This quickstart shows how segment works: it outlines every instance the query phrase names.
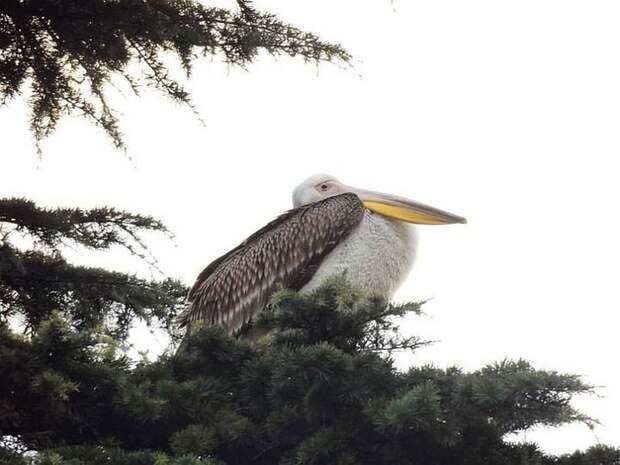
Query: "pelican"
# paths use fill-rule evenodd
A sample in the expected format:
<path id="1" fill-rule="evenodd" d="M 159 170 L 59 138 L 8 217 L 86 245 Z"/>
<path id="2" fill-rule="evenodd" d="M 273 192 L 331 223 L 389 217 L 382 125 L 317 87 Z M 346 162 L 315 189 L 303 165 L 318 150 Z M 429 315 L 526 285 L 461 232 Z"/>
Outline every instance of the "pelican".
<path id="1" fill-rule="evenodd" d="M 328 277 L 346 272 L 351 283 L 368 294 L 391 298 L 412 268 L 417 247 L 417 233 L 412 224 L 437 225 L 467 222 L 464 218 L 402 197 L 351 187 L 328 175 L 312 175 L 293 190 L 293 208 L 275 219 L 243 241 L 240 245 L 215 260 L 200 273 L 188 296 L 188 308 L 180 319 L 181 327 L 196 321 L 204 321 L 209 325 L 223 325 L 229 334 L 234 334 L 250 322 L 267 303 L 279 285 L 306 292 L 316 289 Z"/>

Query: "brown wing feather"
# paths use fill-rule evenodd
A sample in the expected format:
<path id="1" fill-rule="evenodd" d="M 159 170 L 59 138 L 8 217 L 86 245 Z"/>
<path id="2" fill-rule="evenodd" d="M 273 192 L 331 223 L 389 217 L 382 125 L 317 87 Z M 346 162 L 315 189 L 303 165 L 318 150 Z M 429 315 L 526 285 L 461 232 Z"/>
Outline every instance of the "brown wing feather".
<path id="1" fill-rule="evenodd" d="M 188 296 L 189 308 L 180 320 L 182 326 L 196 320 L 204 320 L 211 325 L 224 325 L 230 334 L 250 321 L 255 314 L 265 306 L 278 284 L 300 288 L 310 280 L 322 260 L 362 219 L 364 210 L 362 202 L 355 194 L 346 193 L 288 211 L 271 222 L 249 237 L 234 249 L 215 260 L 200 273 Z"/>

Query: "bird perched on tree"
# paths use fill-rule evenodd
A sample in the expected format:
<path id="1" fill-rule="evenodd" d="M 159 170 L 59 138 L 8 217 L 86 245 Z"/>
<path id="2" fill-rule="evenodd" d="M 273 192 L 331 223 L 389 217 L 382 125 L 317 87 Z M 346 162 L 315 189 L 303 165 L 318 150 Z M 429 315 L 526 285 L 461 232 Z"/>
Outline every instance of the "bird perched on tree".
<path id="1" fill-rule="evenodd" d="M 181 326 L 196 321 L 204 321 L 210 325 L 223 325 L 229 333 L 234 333 L 252 321 L 253 317 L 265 306 L 279 285 L 305 292 L 314 290 L 329 276 L 345 273 L 352 284 L 370 295 L 379 295 L 389 299 L 407 276 L 413 264 L 417 245 L 416 230 L 408 223 L 433 225 L 440 224 L 466 223 L 464 218 L 408 199 L 347 186 L 329 175 L 313 175 L 296 187 L 293 193 L 293 209 L 283 214 L 250 236 L 238 246 L 215 260 L 200 273 L 188 296 L 189 308 L 180 318 Z"/>

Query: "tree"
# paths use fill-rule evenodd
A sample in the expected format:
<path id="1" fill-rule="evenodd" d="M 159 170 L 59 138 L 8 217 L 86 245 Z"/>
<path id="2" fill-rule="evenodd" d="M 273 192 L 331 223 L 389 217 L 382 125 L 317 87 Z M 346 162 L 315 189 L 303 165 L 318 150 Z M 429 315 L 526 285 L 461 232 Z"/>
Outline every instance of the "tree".
<path id="1" fill-rule="evenodd" d="M 173 77 L 175 71 L 163 60 L 167 56 L 176 56 L 188 77 L 191 73 L 193 61 L 199 56 L 212 55 L 219 56 L 232 65 L 243 67 L 254 60 L 261 50 L 272 55 L 298 56 L 307 61 L 334 61 L 349 62 L 351 57 L 341 46 L 324 42 L 316 36 L 280 21 L 275 15 L 256 11 L 248 0 L 238 0 L 236 10 L 204 6 L 199 0 L 3 0 L 0 4 L 0 105 L 30 88 L 31 127 L 39 148 L 40 141 L 53 132 L 62 116 L 78 112 L 104 130 L 118 148 L 125 147 L 114 109 L 110 107 L 106 92 L 109 86 L 124 82 L 137 94 L 142 86 L 154 87 L 175 101 L 192 107 L 190 96 L 179 81 Z"/>
<path id="2" fill-rule="evenodd" d="M 97 465 L 110 464 L 142 465 L 331 464 L 504 465 L 519 464 L 610 465 L 620 463 L 620 449 L 601 446 L 562 457 L 548 457 L 531 444 L 514 445 L 503 440 L 507 434 L 541 424 L 553 426 L 575 421 L 593 421 L 570 406 L 572 396 L 593 390 L 577 376 L 538 370 L 525 361 L 504 360 L 470 373 L 454 367 L 415 366 L 403 373 L 394 368 L 392 355 L 399 350 L 414 350 L 427 343 L 416 337 L 404 337 L 398 332 L 397 319 L 410 312 L 419 313 L 422 303 L 394 305 L 377 298 L 367 298 L 348 284 L 345 277 L 336 277 L 308 296 L 282 289 L 256 322 L 264 337 L 253 344 L 229 336 L 219 327 L 195 328 L 172 350 L 155 361 L 131 361 L 124 344 L 128 321 L 140 318 L 169 322 L 164 310 L 177 314 L 182 285 L 140 282 L 134 277 L 102 271 L 75 267 L 65 262 L 44 269 L 30 265 L 25 256 L 33 253 L 8 243 L 21 233 L 31 236 L 33 246 L 43 248 L 30 258 L 46 263 L 50 254 L 60 257 L 63 241 L 101 249 L 120 244 L 139 256 L 147 253 L 138 235 L 143 230 L 166 231 L 162 224 L 151 218 L 108 209 L 86 211 L 40 208 L 27 201 L 13 199 L 0 204 L 5 231 L 2 253 L 0 347 L 0 462 L 16 465 Z M 21 315 L 28 331 L 20 335 L 10 320 Z M 78 278 L 94 274 L 93 288 L 86 290 Z M 141 296 L 125 299 L 138 281 Z"/>
<path id="3" fill-rule="evenodd" d="M 177 311 L 183 306 L 186 289 L 180 282 L 169 279 L 159 281 L 143 279 L 129 274 L 69 264 L 63 255 L 63 248 L 68 246 L 85 248 L 89 250 L 105 250 L 115 247 L 123 247 L 131 254 L 155 266 L 154 261 L 140 236 L 145 230 L 169 234 L 163 224 L 151 217 L 124 212 L 110 208 L 87 210 L 62 208 L 44 209 L 25 199 L 0 199 L 0 315 L 5 323 L 17 319 L 25 334 L 34 335 L 55 312 L 64 315 L 76 329 L 90 331 L 100 328 L 103 333 L 123 342 L 133 321 L 138 318 L 150 323 L 156 323 L 166 328 L 171 327 Z"/>

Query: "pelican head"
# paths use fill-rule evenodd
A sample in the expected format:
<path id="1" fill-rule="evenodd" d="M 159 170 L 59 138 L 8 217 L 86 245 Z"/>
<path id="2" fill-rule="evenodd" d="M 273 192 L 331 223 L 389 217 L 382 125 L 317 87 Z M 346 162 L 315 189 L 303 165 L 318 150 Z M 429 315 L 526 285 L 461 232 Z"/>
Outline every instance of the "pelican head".
<path id="1" fill-rule="evenodd" d="M 466 223 L 466 219 L 448 212 L 401 197 L 383 193 L 352 187 L 342 183 L 333 176 L 322 174 L 315 174 L 308 178 L 295 188 L 293 195 L 293 206 L 297 207 L 316 202 L 342 193 L 353 193 L 357 195 L 367 209 L 393 219 L 415 224 L 443 224 Z"/>

